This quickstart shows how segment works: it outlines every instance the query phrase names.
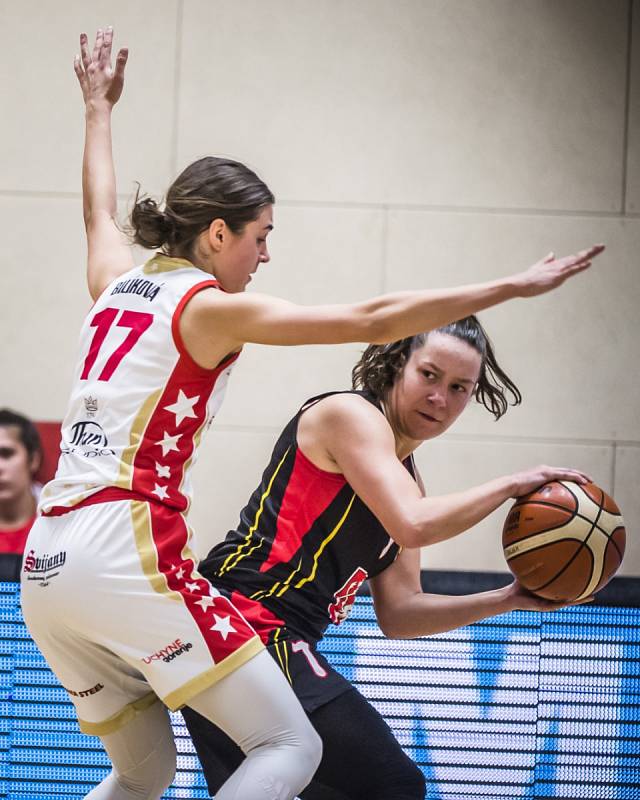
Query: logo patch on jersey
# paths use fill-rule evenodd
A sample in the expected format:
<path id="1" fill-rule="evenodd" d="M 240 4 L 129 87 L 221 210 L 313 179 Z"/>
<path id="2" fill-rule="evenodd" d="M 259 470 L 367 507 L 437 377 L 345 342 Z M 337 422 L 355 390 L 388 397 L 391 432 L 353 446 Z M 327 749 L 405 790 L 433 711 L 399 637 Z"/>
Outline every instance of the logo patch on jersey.
<path id="1" fill-rule="evenodd" d="M 150 280 L 142 278 L 133 278 L 117 283 L 110 295 L 125 293 L 135 294 L 143 297 L 151 302 L 153 301 L 160 291 L 163 284 L 159 285 Z"/>
<path id="2" fill-rule="evenodd" d="M 359 588 L 368 576 L 368 572 L 359 566 L 347 580 L 341 588 L 335 593 L 333 602 L 328 606 L 328 612 L 332 622 L 337 625 L 341 623 L 347 618 L 350 613 L 356 597 Z"/>
<path id="3" fill-rule="evenodd" d="M 192 643 L 184 643 L 178 638 L 160 650 L 146 657 L 142 657 L 142 661 L 146 664 L 161 660 L 168 663 L 184 653 L 188 652 L 193 647 Z"/>
<path id="4" fill-rule="evenodd" d="M 61 448 L 61 452 L 66 455 L 74 453 L 86 458 L 91 458 L 110 455 L 115 455 L 115 451 L 108 447 L 108 439 L 105 432 L 97 422 L 90 420 L 85 420 L 75 423 L 71 428 L 72 436 L 70 445 L 66 447 Z"/>
<path id="5" fill-rule="evenodd" d="M 84 402 L 86 413 L 88 417 L 94 417 L 98 410 L 98 399 L 90 396 L 84 398 Z"/>
<path id="6" fill-rule="evenodd" d="M 61 551 L 52 555 L 46 553 L 38 557 L 32 548 L 25 557 L 24 561 L 23 572 L 28 574 L 26 579 L 32 581 L 38 581 L 40 586 L 45 586 L 49 585 L 50 581 L 59 574 L 66 561 L 66 551 Z"/>

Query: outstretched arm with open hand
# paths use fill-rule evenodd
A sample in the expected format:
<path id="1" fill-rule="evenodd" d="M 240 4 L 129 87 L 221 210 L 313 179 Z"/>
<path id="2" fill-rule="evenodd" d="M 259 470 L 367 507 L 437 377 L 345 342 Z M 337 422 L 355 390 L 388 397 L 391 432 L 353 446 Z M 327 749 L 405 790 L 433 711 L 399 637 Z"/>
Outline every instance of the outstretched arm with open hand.
<path id="1" fill-rule="evenodd" d="M 111 128 L 111 114 L 122 93 L 128 52 L 126 48 L 118 50 L 114 69 L 111 62 L 113 30 L 98 30 L 92 52 L 85 33 L 80 35 L 80 54 L 74 58 L 74 69 L 81 88 L 85 105 L 85 141 L 82 172 L 83 210 L 88 246 L 87 279 L 90 293 L 95 300 L 112 280 L 133 266 L 131 251 L 117 223 L 117 201 L 115 171 L 113 162 Z"/>

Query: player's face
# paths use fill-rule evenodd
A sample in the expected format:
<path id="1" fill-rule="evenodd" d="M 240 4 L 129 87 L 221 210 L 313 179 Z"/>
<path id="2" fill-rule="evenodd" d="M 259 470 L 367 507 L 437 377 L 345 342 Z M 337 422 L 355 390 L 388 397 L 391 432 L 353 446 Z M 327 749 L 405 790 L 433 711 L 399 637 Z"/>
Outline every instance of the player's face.
<path id="1" fill-rule="evenodd" d="M 20 440 L 17 432 L 11 427 L 0 427 L 0 503 L 6 504 L 18 499 L 31 489 L 32 478 L 32 462 L 26 449 Z"/>
<path id="2" fill-rule="evenodd" d="M 224 242 L 224 246 L 219 254 L 215 268 L 215 275 L 226 291 L 235 293 L 244 291 L 260 264 L 266 263 L 271 259 L 267 247 L 267 237 L 273 226 L 273 211 L 271 205 L 262 209 L 257 219 L 247 223 L 241 233 L 235 234 L 226 229 Z"/>
<path id="3" fill-rule="evenodd" d="M 387 400 L 387 404 L 399 433 L 413 441 L 422 441 L 436 437 L 448 429 L 463 411 L 472 396 L 481 369 L 481 355 L 467 343 L 451 335 L 434 332 L 429 335 L 426 343 L 412 353 L 402 373 L 390 391 Z"/>

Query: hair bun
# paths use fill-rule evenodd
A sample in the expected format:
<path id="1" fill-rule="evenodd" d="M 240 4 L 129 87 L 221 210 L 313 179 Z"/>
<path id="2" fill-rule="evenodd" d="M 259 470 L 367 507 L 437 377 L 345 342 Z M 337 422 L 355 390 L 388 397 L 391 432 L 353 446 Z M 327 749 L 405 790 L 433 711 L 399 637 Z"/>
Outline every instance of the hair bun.
<path id="1" fill-rule="evenodd" d="M 139 197 L 139 188 L 138 190 L 131 215 L 132 240 L 146 249 L 157 249 L 168 243 L 175 228 L 173 221 L 168 219 L 167 215 L 159 209 L 158 204 L 152 197 Z"/>

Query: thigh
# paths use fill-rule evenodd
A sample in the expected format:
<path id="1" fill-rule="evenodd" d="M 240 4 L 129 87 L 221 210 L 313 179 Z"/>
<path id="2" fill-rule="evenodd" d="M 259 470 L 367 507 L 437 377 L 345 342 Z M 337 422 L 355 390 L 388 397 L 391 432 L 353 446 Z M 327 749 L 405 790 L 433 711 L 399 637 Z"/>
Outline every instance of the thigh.
<path id="1" fill-rule="evenodd" d="M 288 682 L 268 654 L 263 651 L 218 682 L 190 700 L 190 707 L 215 724 L 234 740 L 245 754 L 253 749 L 277 740 L 283 743 L 297 744 L 308 739 L 318 740 L 300 703 Z"/>
<path id="2" fill-rule="evenodd" d="M 352 689 L 312 712 L 310 718 L 323 743 L 323 759 L 313 780 L 342 793 L 348 800 L 423 800 L 425 792 L 425 780 L 422 772 L 402 749 L 383 717 L 356 689 Z M 321 794 L 315 793 L 313 784 L 308 794 L 303 793 L 304 800 L 319 800 Z"/>
<path id="3" fill-rule="evenodd" d="M 330 666 L 322 656 L 312 649 L 302 652 L 288 647 L 289 657 L 271 646 L 268 651 L 292 681 L 293 689 L 300 699 L 312 724 L 323 742 L 323 758 L 312 782 L 300 796 L 305 800 L 390 800 L 424 800 L 424 775 L 404 752 L 384 719 L 363 696 Z M 182 712 L 203 768 L 209 791 L 213 795 L 243 759 L 243 752 L 221 729 L 191 709 L 184 708 Z"/>
<path id="4" fill-rule="evenodd" d="M 114 732 L 100 738 L 113 766 L 112 772 L 86 796 L 91 800 L 154 800 L 161 797 L 175 775 L 176 751 L 170 719 L 165 707 L 157 703 Z"/>

